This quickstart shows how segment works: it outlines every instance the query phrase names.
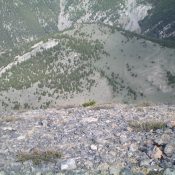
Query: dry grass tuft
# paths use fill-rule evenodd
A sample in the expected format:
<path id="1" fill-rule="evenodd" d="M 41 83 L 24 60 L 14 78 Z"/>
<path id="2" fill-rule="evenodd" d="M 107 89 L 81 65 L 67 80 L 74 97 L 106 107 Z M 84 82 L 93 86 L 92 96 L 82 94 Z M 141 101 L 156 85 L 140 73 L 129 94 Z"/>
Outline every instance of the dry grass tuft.
<path id="1" fill-rule="evenodd" d="M 136 121 L 129 121 L 129 123 L 128 123 L 131 128 L 134 128 L 132 129 L 139 132 L 140 131 L 145 131 L 147 132 L 152 130 L 154 131 L 158 129 L 164 129 L 166 127 L 166 123 L 161 121 L 149 121 L 145 122 L 139 121 L 140 122 Z"/>
<path id="2" fill-rule="evenodd" d="M 13 116 L 4 116 L 0 118 L 0 122 L 8 122 L 6 123 L 11 122 L 15 122 L 21 119 L 21 118 Z"/>
<path id="3" fill-rule="evenodd" d="M 136 103 L 136 107 L 149 107 L 153 105 L 152 103 L 147 101 L 142 101 L 144 102 L 141 102 L 137 104 Z"/>
<path id="4" fill-rule="evenodd" d="M 99 110 L 103 109 L 106 110 L 115 108 L 111 105 L 97 105 L 99 106 L 95 106 L 90 109 L 95 110 Z"/>
<path id="5" fill-rule="evenodd" d="M 43 162 L 52 162 L 56 160 L 54 159 L 60 159 L 62 156 L 63 155 L 59 152 L 55 150 L 46 150 L 36 149 L 30 152 L 19 152 L 17 155 L 17 161 L 22 162 L 23 164 L 23 162 L 31 160 L 32 161 L 34 165 L 38 165 L 42 163 Z"/>

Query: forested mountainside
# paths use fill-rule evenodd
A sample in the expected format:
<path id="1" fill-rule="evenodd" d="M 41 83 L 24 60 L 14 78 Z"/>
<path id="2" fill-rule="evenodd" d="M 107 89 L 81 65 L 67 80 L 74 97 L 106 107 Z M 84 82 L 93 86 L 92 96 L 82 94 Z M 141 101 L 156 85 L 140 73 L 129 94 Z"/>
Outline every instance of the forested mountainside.
<path id="1" fill-rule="evenodd" d="M 17 46 L 22 44 L 24 42 L 29 42 L 34 40 L 49 33 L 52 33 L 57 31 L 58 18 L 59 12 L 59 1 L 57 0 L 29 0 L 31 1 L 25 0 L 0 0 L 0 35 L 0 49 L 5 48 L 12 48 L 13 46 Z"/>
<path id="2" fill-rule="evenodd" d="M 168 1 L 162 0 L 158 1 L 154 0 L 152 0 L 149 2 L 153 4 L 153 8 L 149 11 L 149 15 L 140 23 L 142 29 L 142 33 L 147 35 L 151 37 L 157 37 L 155 38 L 174 40 L 175 38 L 175 9 L 174 11 L 175 5 L 175 1 L 173 0 L 166 0 Z"/>
<path id="3" fill-rule="evenodd" d="M 136 102 L 144 100 L 148 100 L 156 102 L 171 103 L 175 103 L 175 58 L 175 49 L 166 47 L 129 32 L 125 32 L 116 28 L 103 25 L 91 24 L 85 24 L 83 25 L 78 25 L 73 29 L 58 33 L 38 41 L 37 43 L 30 44 L 22 48 L 11 51 L 1 55 L 0 63 L 1 67 L 0 74 L 0 100 L 2 109 L 38 108 L 44 108 L 54 106 L 61 104 L 81 104 L 85 101 L 92 99 L 98 102 Z"/>
<path id="4" fill-rule="evenodd" d="M 1 23 L 0 28 L 1 32 L 0 39 L 0 49 L 3 50 L 14 46 L 18 46 L 25 42 L 29 42 L 55 32 L 64 30 L 71 27 L 77 23 L 102 23 L 123 28 L 123 29 L 131 31 L 155 38 L 173 40 L 175 35 L 174 31 L 175 23 L 175 10 L 174 12 L 175 4 L 174 0 L 161 0 L 157 1 L 143 0 L 96 0 L 92 1 L 88 0 L 83 1 L 79 0 L 29 0 L 31 1 L 23 0 L 0 0 L 0 19 Z"/>

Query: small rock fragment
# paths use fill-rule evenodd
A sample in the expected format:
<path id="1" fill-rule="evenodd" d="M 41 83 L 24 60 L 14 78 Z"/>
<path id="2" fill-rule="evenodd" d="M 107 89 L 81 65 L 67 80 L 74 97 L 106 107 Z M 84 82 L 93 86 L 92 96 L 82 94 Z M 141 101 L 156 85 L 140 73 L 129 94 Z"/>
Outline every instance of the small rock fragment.
<path id="1" fill-rule="evenodd" d="M 163 154 L 163 153 L 159 147 L 155 146 L 154 148 L 152 157 L 155 159 L 161 159 Z"/>
<path id="2" fill-rule="evenodd" d="M 54 175 L 52 172 L 48 172 L 44 175 Z M 42 174 L 41 173 L 41 175 L 42 175 Z"/>
<path id="3" fill-rule="evenodd" d="M 91 145 L 91 150 L 96 151 L 97 151 L 98 147 L 95 145 Z"/>
<path id="4" fill-rule="evenodd" d="M 76 169 L 77 165 L 76 167 L 76 163 L 74 159 L 71 159 L 67 160 L 67 161 L 62 163 L 61 165 L 61 169 L 62 171 L 67 170 L 72 170 Z"/>
<path id="5" fill-rule="evenodd" d="M 123 168 L 120 173 L 120 175 L 133 175 L 133 174 L 130 169 L 126 168 Z"/>
<path id="6" fill-rule="evenodd" d="M 24 140 L 25 138 L 25 136 L 20 136 L 16 139 L 19 140 Z"/>
<path id="7" fill-rule="evenodd" d="M 128 140 L 127 136 L 126 135 L 122 135 L 121 134 L 120 139 L 121 144 L 123 144 L 127 142 Z"/>
<path id="8" fill-rule="evenodd" d="M 47 120 L 44 120 L 40 123 L 42 123 L 43 127 L 47 127 L 48 125 L 48 124 Z"/>
<path id="9" fill-rule="evenodd" d="M 149 167 L 151 163 L 152 160 L 150 159 L 144 159 L 146 160 L 142 160 L 140 163 L 140 166 L 143 167 Z"/>
<path id="10" fill-rule="evenodd" d="M 138 145 L 136 144 L 131 144 L 129 148 L 129 151 L 134 152 L 136 152 L 138 149 Z"/>
<path id="11" fill-rule="evenodd" d="M 3 131 L 16 131 L 11 127 L 5 127 L 1 129 L 5 130 Z"/>
<path id="12" fill-rule="evenodd" d="M 5 172 L 4 171 L 0 171 L 0 175 L 5 175 Z"/>
<path id="13" fill-rule="evenodd" d="M 88 117 L 90 118 L 83 118 L 82 121 L 86 123 L 91 123 L 99 121 L 98 120 L 98 118 Z"/>
<path id="14" fill-rule="evenodd" d="M 120 175 L 121 168 L 115 167 L 110 167 L 109 169 L 110 175 Z"/>
<path id="15" fill-rule="evenodd" d="M 87 169 L 92 169 L 94 164 L 92 163 L 94 162 L 88 161 L 87 161 L 83 164 L 85 165 Z"/>
<path id="16" fill-rule="evenodd" d="M 175 169 L 173 170 L 174 169 L 169 169 L 169 168 L 165 170 L 163 175 L 175 175 Z"/>
<path id="17" fill-rule="evenodd" d="M 167 156 L 171 157 L 175 151 L 175 145 L 171 144 L 167 144 L 164 150 L 164 152 Z"/>
<path id="18" fill-rule="evenodd" d="M 103 171 L 108 170 L 109 166 L 107 163 L 102 163 L 98 166 L 98 170 L 99 170 Z"/>
<path id="19" fill-rule="evenodd" d="M 164 145 L 170 142 L 171 139 L 169 135 L 168 134 L 164 134 L 159 138 L 155 139 L 155 143 L 157 143 L 159 145 Z"/>
<path id="20" fill-rule="evenodd" d="M 171 121 L 166 125 L 170 128 L 175 128 L 175 121 Z"/>
<path id="21" fill-rule="evenodd" d="M 37 172 L 36 175 L 42 175 L 42 173 L 41 172 Z"/>

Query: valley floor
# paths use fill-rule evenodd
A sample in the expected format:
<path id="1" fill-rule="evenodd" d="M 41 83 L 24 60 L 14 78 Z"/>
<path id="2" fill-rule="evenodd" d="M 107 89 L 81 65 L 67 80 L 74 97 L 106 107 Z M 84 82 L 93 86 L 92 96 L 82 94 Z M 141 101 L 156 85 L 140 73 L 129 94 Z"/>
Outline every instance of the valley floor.
<path id="1" fill-rule="evenodd" d="M 175 106 L 161 105 L 158 106 L 145 104 L 136 105 L 124 105 L 120 104 L 110 105 L 104 105 L 85 108 L 79 107 L 71 107 L 56 109 L 39 110 L 18 112 L 0 113 L 0 175 L 26 175 L 79 174 L 95 174 L 126 175 L 159 174 L 170 175 L 175 174 Z"/>

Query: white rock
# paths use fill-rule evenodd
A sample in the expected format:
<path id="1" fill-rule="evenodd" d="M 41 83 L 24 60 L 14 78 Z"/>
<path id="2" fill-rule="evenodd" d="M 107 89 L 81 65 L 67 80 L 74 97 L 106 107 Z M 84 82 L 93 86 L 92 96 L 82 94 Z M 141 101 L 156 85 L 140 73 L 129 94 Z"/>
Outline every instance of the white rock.
<path id="1" fill-rule="evenodd" d="M 37 172 L 39 173 L 36 173 L 36 175 L 42 175 L 41 172 Z"/>
<path id="2" fill-rule="evenodd" d="M 92 145 L 90 146 L 91 150 L 95 151 L 99 148 L 95 145 Z"/>
<path id="3" fill-rule="evenodd" d="M 4 171 L 0 171 L 0 175 L 5 175 L 5 172 Z"/>
<path id="4" fill-rule="evenodd" d="M 98 120 L 98 118 L 88 117 L 89 118 L 84 118 L 82 121 L 86 123 L 86 122 L 89 123 L 97 122 Z"/>
<path id="5" fill-rule="evenodd" d="M 65 162 L 61 164 L 61 169 L 62 171 L 67 170 L 72 170 L 76 169 L 77 165 L 76 167 L 76 163 L 74 159 L 70 159 Z"/>
<path id="6" fill-rule="evenodd" d="M 120 139 L 121 144 L 123 144 L 127 142 L 128 142 L 128 140 L 127 135 L 122 135 L 121 134 Z"/>
<path id="7" fill-rule="evenodd" d="M 15 130 L 11 127 L 4 127 L 3 130 L 6 131 L 7 130 L 11 131 Z"/>
<path id="8" fill-rule="evenodd" d="M 16 139 L 19 140 L 24 140 L 25 138 L 25 136 L 20 136 Z"/>
<path id="9" fill-rule="evenodd" d="M 169 169 L 166 169 L 163 175 L 174 175 L 175 174 L 175 170 L 171 169 L 167 168 Z"/>

